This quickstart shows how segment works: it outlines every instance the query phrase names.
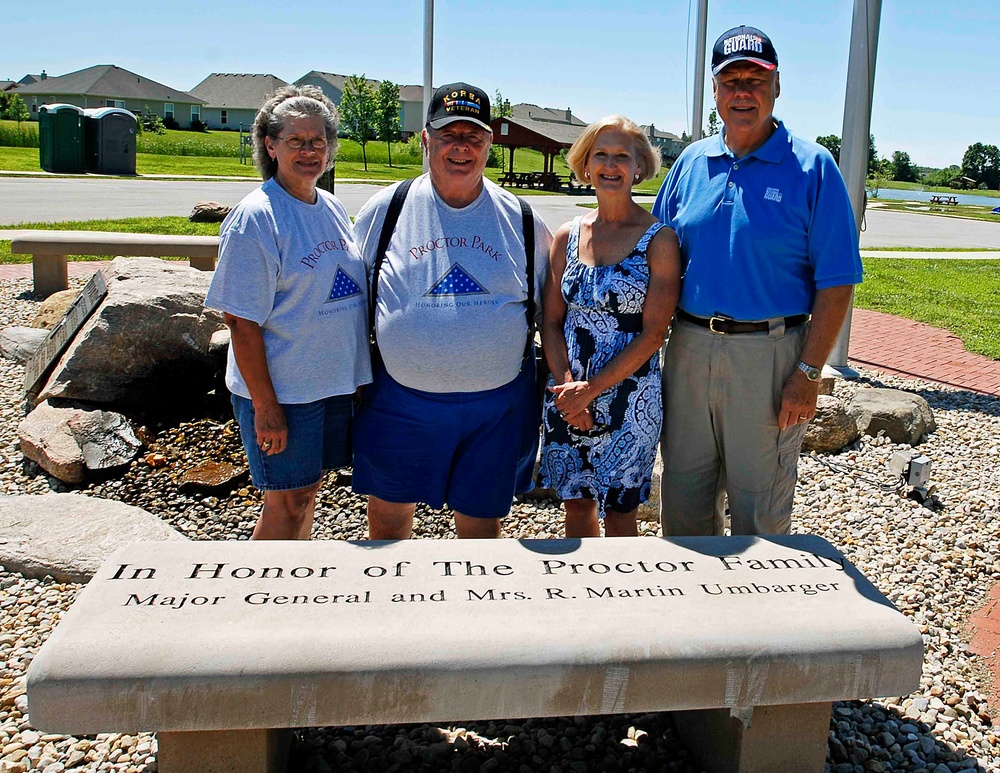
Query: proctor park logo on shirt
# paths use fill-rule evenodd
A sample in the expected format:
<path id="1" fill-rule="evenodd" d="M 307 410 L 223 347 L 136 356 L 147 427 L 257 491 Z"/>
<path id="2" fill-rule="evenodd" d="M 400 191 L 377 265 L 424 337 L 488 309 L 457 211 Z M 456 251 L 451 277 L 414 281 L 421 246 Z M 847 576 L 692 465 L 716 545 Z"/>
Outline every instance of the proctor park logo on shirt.
<path id="1" fill-rule="evenodd" d="M 315 267 L 322 255 L 332 251 L 349 251 L 350 244 L 347 239 L 341 238 L 333 240 L 325 240 L 318 243 L 307 255 L 300 259 L 301 263 L 311 269 Z"/>
<path id="2" fill-rule="evenodd" d="M 326 302 L 327 303 L 338 301 L 357 296 L 362 294 L 362 288 L 339 266 L 338 266 L 331 292 Z"/>
<path id="3" fill-rule="evenodd" d="M 449 269 L 434 285 L 425 295 L 425 297 L 435 297 L 491 294 L 480 284 L 459 264 L 455 263 Z"/>
<path id="4" fill-rule="evenodd" d="M 437 250 L 446 248 L 457 249 L 471 249 L 479 251 L 490 257 L 495 261 L 499 261 L 500 256 L 507 254 L 485 242 L 481 236 L 475 235 L 470 239 L 464 236 L 444 236 L 429 240 L 423 244 L 413 246 L 407 250 L 412 258 L 416 260 Z"/>

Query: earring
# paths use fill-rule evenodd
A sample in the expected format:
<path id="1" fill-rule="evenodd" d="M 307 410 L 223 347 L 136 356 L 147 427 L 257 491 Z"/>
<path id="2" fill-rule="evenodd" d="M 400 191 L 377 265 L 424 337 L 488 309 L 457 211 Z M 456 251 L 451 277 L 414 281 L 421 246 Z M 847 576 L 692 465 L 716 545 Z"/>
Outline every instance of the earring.
<path id="1" fill-rule="evenodd" d="M 584 173 L 585 180 L 586 179 L 590 179 L 590 177 L 591 175 L 589 170 L 585 170 Z"/>

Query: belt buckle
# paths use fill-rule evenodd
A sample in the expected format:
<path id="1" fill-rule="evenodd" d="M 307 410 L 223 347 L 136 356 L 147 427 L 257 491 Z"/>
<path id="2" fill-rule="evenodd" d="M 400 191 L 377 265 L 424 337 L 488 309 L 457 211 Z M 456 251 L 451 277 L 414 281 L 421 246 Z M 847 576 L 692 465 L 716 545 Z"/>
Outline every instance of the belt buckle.
<path id="1" fill-rule="evenodd" d="M 724 323 L 730 321 L 723 317 L 714 316 L 709 319 L 709 323 L 708 327 L 712 333 L 720 335 L 725 335 L 727 331 L 719 329 L 715 327 L 716 322 Z"/>

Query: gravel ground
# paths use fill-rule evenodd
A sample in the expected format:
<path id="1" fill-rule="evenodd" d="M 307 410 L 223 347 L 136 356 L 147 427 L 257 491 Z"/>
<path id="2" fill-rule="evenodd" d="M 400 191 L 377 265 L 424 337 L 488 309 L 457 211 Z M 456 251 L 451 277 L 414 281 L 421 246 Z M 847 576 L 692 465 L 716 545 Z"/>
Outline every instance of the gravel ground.
<path id="1" fill-rule="evenodd" d="M 912 695 L 834 704 L 827 769 L 833 773 L 1000 771 L 1000 729 L 994 730 L 986 701 L 990 677 L 983 663 L 969 652 L 965 622 L 1000 578 L 1000 399 L 865 372 L 860 383 L 838 385 L 838 396 L 869 385 L 903 388 L 923 394 L 933 408 L 939 427 L 919 448 L 932 459 L 935 496 L 927 507 L 877 485 L 888 482 L 887 461 L 898 448 L 883 438 L 867 438 L 838 456 L 802 459 L 793 523 L 795 531 L 818 534 L 835 544 L 922 630 L 926 651 L 921 688 Z M 291 766 L 292 771 L 545 771 L 699 771 L 678 740 L 666 713 L 637 716 L 524 719 L 464 723 L 464 727 L 382 726 L 307 729 L 296 733 Z M 108 734 L 82 738 L 45 734 L 30 727 L 24 691 L 25 672 L 32 658 L 82 586 L 26 578 L 0 569 L 0 773 L 79 771 L 155 772 L 155 737 Z M 221 417 L 149 429 L 150 449 L 123 477 L 85 486 L 79 493 L 124 501 L 154 512 L 193 539 L 246 539 L 259 509 L 259 494 L 251 487 L 238 488 L 226 497 L 179 493 L 174 476 L 205 459 L 240 461 L 242 452 L 234 425 Z M 0 359 L 0 493 L 15 494 L 73 490 L 23 462 L 17 443 L 16 424 L 23 412 L 22 367 Z M 365 535 L 363 501 L 349 490 L 349 470 L 331 475 L 319 498 L 314 539 L 362 539 Z M 544 500 L 517 503 L 503 530 L 510 537 L 558 536 L 561 524 L 557 503 Z M 27 280 L 0 281 L 0 327 L 28 323 L 37 305 Z M 419 538 L 452 538 L 448 514 L 421 508 L 416 533 Z M 656 523 L 643 523 L 643 533 L 656 534 Z M 828 462 L 855 467 L 832 469 Z"/>

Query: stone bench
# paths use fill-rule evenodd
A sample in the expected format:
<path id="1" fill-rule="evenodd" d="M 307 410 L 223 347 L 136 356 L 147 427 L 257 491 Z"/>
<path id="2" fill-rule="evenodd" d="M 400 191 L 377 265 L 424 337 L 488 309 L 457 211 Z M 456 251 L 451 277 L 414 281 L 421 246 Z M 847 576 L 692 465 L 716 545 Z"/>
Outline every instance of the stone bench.
<path id="1" fill-rule="evenodd" d="M 276 771 L 287 760 L 282 728 L 674 711 L 684 740 L 708 771 L 823 771 L 833 701 L 905 695 L 919 686 L 923 644 L 916 628 L 828 543 L 813 536 L 733 538 L 358 542 L 211 542 L 135 544 L 108 559 L 29 666 L 27 691 L 30 724 L 47 733 L 158 732 L 160 771 Z"/>
<path id="2" fill-rule="evenodd" d="M 92 255 L 166 257 L 188 257 L 192 267 L 206 271 L 214 270 L 219 248 L 219 237 L 209 236 L 140 234 L 109 232 L 63 231 L 40 231 L 16 236 L 11 240 L 11 253 L 32 255 L 34 291 L 44 297 L 68 288 L 68 255 Z"/>

